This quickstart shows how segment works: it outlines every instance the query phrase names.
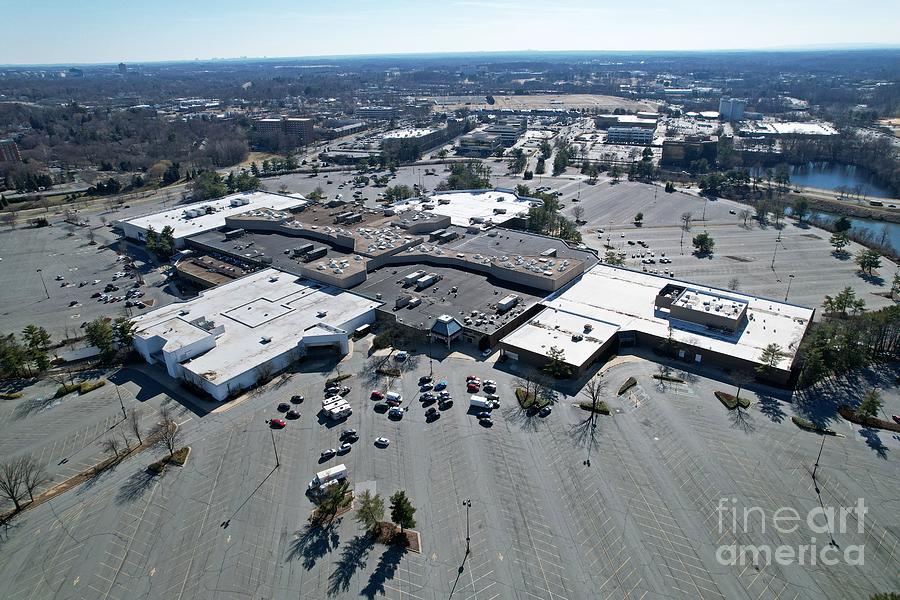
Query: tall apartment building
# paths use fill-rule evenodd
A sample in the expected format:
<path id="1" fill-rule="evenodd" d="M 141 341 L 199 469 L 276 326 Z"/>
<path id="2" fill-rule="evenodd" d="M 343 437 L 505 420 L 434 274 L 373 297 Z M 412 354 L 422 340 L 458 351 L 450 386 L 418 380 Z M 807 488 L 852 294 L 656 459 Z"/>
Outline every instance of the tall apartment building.
<path id="1" fill-rule="evenodd" d="M 744 119 L 744 114 L 746 105 L 746 101 L 734 98 L 721 98 L 719 104 L 719 118 L 726 121 L 739 121 Z"/>
<path id="2" fill-rule="evenodd" d="M 0 162 L 21 162 L 21 156 L 16 142 L 10 139 L 6 139 L 4 140 L 0 140 Z"/>
<path id="3" fill-rule="evenodd" d="M 314 137 L 313 119 L 309 118 L 283 117 L 270 118 L 258 119 L 255 123 L 255 127 L 258 132 L 266 134 L 281 134 L 298 137 L 301 143 L 306 144 L 311 143 Z"/>

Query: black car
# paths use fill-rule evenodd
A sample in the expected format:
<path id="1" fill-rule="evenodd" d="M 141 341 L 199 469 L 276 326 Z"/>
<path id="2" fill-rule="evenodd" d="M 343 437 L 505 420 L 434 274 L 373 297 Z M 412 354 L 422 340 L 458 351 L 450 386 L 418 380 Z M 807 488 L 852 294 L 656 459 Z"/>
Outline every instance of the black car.
<path id="1" fill-rule="evenodd" d="M 289 419 L 297 419 L 301 417 L 301 415 L 300 411 L 294 409 L 290 409 L 292 410 L 287 411 L 286 416 Z"/>
<path id="2" fill-rule="evenodd" d="M 483 418 L 479 419 L 479 424 L 480 424 L 485 427 L 492 427 L 493 423 L 492 419 L 488 417 L 487 418 Z"/>
<path id="3" fill-rule="evenodd" d="M 291 403 L 295 404 L 299 404 L 303 402 L 304 401 L 304 397 L 303 396 L 298 394 L 291 397 Z"/>
<path id="4" fill-rule="evenodd" d="M 353 429 L 347 429 L 343 431 L 342 431 L 340 435 L 340 439 L 343 440 L 348 439 L 346 438 L 354 437 L 358 438 L 357 430 Z"/>
<path id="5" fill-rule="evenodd" d="M 283 402 L 279 404 L 278 403 L 277 410 L 280 412 L 286 412 L 290 409 L 290 405 L 287 403 Z"/>
<path id="6" fill-rule="evenodd" d="M 424 375 L 419 378 L 419 382 L 418 382 L 420 386 L 432 382 L 432 377 L 429 375 Z"/>
<path id="7" fill-rule="evenodd" d="M 482 411 L 477 414 L 478 419 L 483 419 L 487 418 L 488 420 L 491 416 L 491 413 L 488 411 Z"/>
<path id="8" fill-rule="evenodd" d="M 420 391 L 428 391 L 433 389 L 433 385 L 429 382 L 420 385 Z"/>
<path id="9" fill-rule="evenodd" d="M 435 419 L 440 417 L 440 413 L 438 412 L 436 408 L 432 407 L 427 410 L 425 414 L 426 420 L 430 420 Z"/>
<path id="10" fill-rule="evenodd" d="M 545 417 L 551 414 L 551 408 L 549 405 L 542 408 L 541 408 L 538 414 L 541 417 Z"/>
<path id="11" fill-rule="evenodd" d="M 453 403 L 452 399 L 447 398 L 449 399 L 442 399 L 438 404 L 438 408 L 441 410 L 446 410 L 452 407 Z"/>
<path id="12" fill-rule="evenodd" d="M 383 402 L 379 402 L 374 405 L 374 410 L 377 412 L 383 413 L 387 411 L 389 407 L 387 403 Z"/>

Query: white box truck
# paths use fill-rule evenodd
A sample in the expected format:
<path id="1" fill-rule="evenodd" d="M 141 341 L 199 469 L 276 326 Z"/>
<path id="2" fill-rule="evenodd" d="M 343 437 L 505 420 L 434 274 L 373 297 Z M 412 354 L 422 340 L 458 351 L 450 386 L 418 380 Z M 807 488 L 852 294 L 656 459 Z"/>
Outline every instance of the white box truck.
<path id="1" fill-rule="evenodd" d="M 346 479 L 348 471 L 344 463 L 339 465 L 326 469 L 317 473 L 315 477 L 308 483 L 308 492 L 316 496 L 329 486 Z"/>
<path id="2" fill-rule="evenodd" d="M 323 410 L 327 417 L 335 420 L 343 418 L 352 414 L 352 409 L 349 403 L 345 400 L 343 398 L 337 397 L 337 399 L 328 402 L 327 404 L 323 402 Z"/>
<path id="3" fill-rule="evenodd" d="M 493 410 L 493 403 L 486 398 L 481 396 L 475 395 L 470 396 L 470 407 L 481 410 Z"/>

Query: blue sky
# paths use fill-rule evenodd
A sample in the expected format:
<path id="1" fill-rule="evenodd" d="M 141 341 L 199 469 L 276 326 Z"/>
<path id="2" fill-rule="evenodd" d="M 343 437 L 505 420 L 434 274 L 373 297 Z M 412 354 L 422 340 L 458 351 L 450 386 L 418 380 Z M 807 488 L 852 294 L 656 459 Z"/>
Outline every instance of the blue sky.
<path id="1" fill-rule="evenodd" d="M 689 50 L 774 48 L 816 45 L 900 45 L 900 2 L 894 0 L 759 0 L 751 1 L 645 0 L 641 2 L 569 0 L 354 0 L 301 1 L 271 0 L 157 0 L 148 2 L 96 0 L 0 0 L 5 23 L 0 41 L 0 64 L 21 64 L 174 60 L 189 59 L 395 53 L 542 50 Z"/>

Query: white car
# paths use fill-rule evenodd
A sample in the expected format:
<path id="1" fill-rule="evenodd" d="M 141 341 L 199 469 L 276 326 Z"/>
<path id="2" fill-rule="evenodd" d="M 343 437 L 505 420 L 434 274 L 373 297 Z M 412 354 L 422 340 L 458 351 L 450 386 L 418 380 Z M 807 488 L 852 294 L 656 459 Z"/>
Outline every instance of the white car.
<path id="1" fill-rule="evenodd" d="M 375 445 L 382 447 L 386 447 L 389 445 L 390 441 L 388 438 L 384 437 L 379 437 L 374 440 Z"/>

